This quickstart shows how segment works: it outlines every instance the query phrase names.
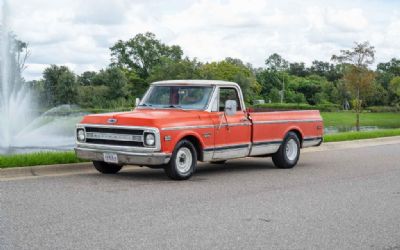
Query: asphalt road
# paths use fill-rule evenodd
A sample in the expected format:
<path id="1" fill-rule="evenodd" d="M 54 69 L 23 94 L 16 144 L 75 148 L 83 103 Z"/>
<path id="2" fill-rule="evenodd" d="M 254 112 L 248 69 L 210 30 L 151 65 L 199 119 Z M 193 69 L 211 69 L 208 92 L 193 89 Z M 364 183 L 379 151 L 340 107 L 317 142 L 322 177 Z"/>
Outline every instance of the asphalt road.
<path id="1" fill-rule="evenodd" d="M 224 165 L 201 165 L 192 180 L 179 182 L 167 180 L 162 170 L 142 169 L 132 169 L 113 176 L 100 175 L 94 172 L 68 176 L 34 178 L 22 180 L 0 181 L 0 249 L 392 249 L 400 249 L 400 144 L 395 144 L 351 149 L 308 153 L 302 154 L 299 165 L 291 170 L 274 169 L 271 160 L 262 158 L 231 161 Z"/>

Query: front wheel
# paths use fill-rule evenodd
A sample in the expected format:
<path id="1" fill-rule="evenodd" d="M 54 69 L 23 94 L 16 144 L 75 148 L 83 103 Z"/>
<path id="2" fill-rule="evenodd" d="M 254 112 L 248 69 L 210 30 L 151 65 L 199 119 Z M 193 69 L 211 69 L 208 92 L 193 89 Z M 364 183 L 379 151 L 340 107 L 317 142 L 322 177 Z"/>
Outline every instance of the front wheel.
<path id="1" fill-rule="evenodd" d="M 293 132 L 289 132 L 286 136 L 282 144 L 278 150 L 272 157 L 272 159 L 276 167 L 281 168 L 286 168 L 284 169 L 292 168 L 296 165 L 299 159 L 300 153 L 300 142 L 298 136 Z"/>
<path id="2" fill-rule="evenodd" d="M 190 178 L 194 172 L 197 165 L 197 158 L 196 149 L 190 141 L 186 140 L 181 140 L 176 146 L 173 152 L 170 162 L 165 166 L 164 170 L 168 177 L 175 180 L 185 180 Z"/>
<path id="3" fill-rule="evenodd" d="M 114 174 L 119 172 L 123 166 L 121 165 L 113 164 L 100 161 L 93 161 L 93 164 L 96 170 L 97 170 L 101 173 L 106 174 Z"/>

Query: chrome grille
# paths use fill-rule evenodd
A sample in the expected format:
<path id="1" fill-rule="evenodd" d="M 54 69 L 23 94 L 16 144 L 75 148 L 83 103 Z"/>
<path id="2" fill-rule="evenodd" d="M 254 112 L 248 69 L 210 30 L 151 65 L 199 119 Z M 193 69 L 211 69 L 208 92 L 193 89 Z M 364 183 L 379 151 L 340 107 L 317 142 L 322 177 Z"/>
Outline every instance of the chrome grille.
<path id="1" fill-rule="evenodd" d="M 85 127 L 86 135 L 86 143 L 99 144 L 110 145 L 127 146 L 144 147 L 143 141 L 143 137 L 144 131 L 139 129 L 119 128 L 92 127 L 87 126 L 89 127 Z"/>

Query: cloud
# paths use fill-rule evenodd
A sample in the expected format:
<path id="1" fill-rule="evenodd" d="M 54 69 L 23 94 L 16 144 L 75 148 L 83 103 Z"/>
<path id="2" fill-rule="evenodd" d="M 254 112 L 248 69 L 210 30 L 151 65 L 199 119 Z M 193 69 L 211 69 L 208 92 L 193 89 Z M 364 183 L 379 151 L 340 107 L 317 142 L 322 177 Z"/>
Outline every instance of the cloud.
<path id="1" fill-rule="evenodd" d="M 377 61 L 386 61 L 398 54 L 400 49 L 400 16 L 395 10 L 399 8 L 397 1 L 351 1 L 339 0 L 334 2 L 311 0 L 306 1 L 240 0 L 174 0 L 168 1 L 146 0 L 60 0 L 56 1 L 42 0 L 11 0 L 10 5 L 10 16 L 13 29 L 20 39 L 29 43 L 32 54 L 28 62 L 28 69 L 25 73 L 28 79 L 39 78 L 44 67 L 49 64 L 69 65 L 78 73 L 88 70 L 100 69 L 109 65 L 110 53 L 109 48 L 119 39 L 126 40 L 140 33 L 148 31 L 155 33 L 159 39 L 168 44 L 179 44 L 187 55 L 203 61 L 220 60 L 226 57 L 237 57 L 256 66 L 262 66 L 268 55 L 276 52 L 292 61 L 303 61 L 310 64 L 313 59 L 326 61 L 341 49 L 350 48 L 354 41 L 362 41 L 369 40 L 377 49 Z"/>

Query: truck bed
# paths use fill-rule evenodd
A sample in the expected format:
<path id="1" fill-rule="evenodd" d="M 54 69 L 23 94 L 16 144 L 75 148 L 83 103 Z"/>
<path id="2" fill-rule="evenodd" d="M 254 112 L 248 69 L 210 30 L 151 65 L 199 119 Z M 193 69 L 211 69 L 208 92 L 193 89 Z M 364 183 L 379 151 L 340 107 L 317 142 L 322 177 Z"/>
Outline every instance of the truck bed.
<path id="1" fill-rule="evenodd" d="M 280 145 L 286 134 L 290 131 L 297 133 L 302 143 L 302 147 L 314 146 L 318 145 L 322 142 L 323 130 L 323 121 L 319 111 L 317 110 L 302 110 L 300 111 L 280 111 L 258 112 L 249 112 L 248 115 L 253 124 L 252 135 L 253 146 L 254 148 L 251 155 L 256 155 L 267 154 L 276 150 L 276 145 Z"/>

